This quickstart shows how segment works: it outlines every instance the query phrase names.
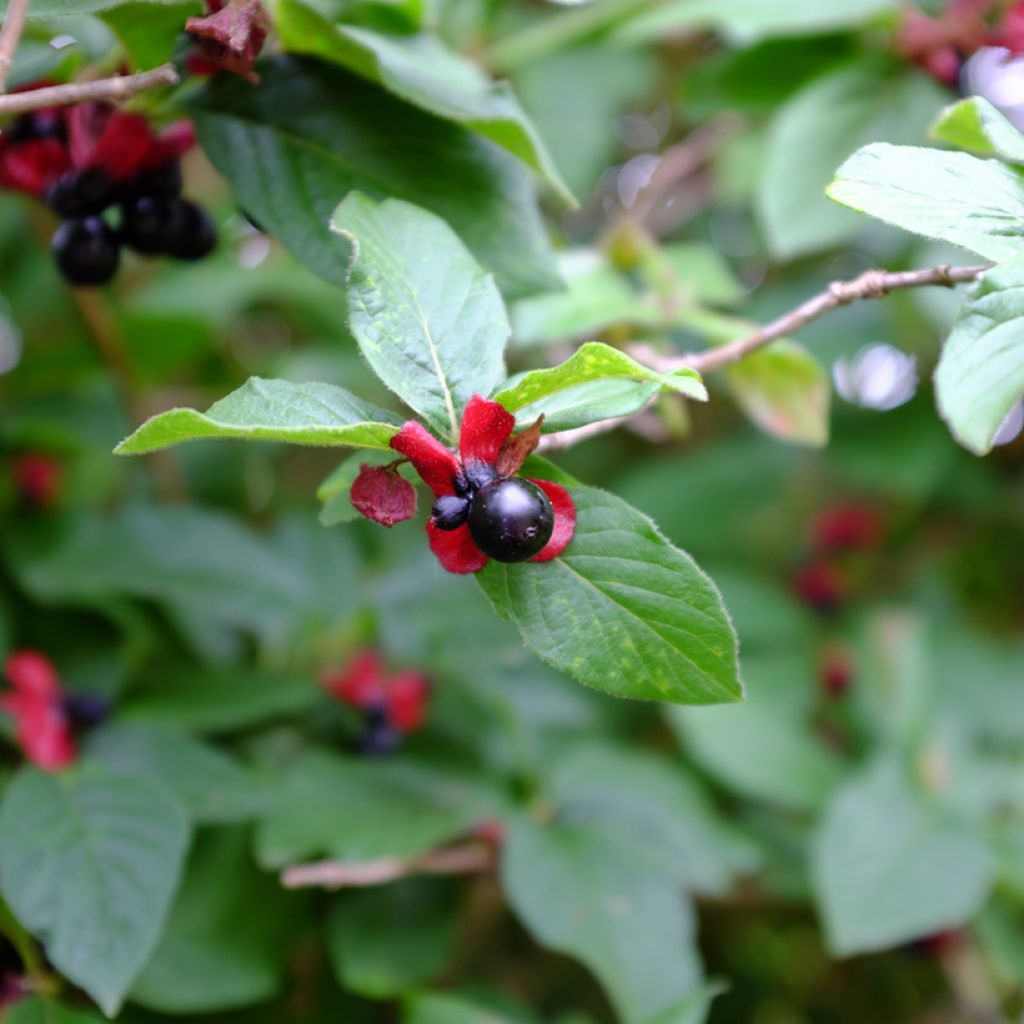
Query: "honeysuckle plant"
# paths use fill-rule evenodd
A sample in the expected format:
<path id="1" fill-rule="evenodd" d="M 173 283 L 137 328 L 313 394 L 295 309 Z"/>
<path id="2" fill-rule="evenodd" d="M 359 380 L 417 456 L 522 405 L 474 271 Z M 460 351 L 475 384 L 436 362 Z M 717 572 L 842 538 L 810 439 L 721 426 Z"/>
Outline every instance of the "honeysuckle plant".
<path id="1" fill-rule="evenodd" d="M 1020 569 L 1021 283 L 1024 144 L 1013 89 L 1023 5 L 1015 0 L 829 0 L 544 3 L 473 0 L 191 0 L 185 3 L 0 0 L 0 927 L 1 1024 L 202 1019 L 279 1024 L 696 1024 L 820 1016 L 836 1023 L 1020 1017 L 1024 936 Z M 888 377 L 867 373 L 888 344 Z"/>

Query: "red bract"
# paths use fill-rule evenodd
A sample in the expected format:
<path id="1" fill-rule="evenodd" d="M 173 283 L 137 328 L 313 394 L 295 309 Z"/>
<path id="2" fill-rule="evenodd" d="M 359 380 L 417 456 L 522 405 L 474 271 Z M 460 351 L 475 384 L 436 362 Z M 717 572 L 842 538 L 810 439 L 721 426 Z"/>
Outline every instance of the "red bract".
<path id="1" fill-rule="evenodd" d="M 389 528 L 412 517 L 415 513 L 417 504 L 415 487 L 401 476 L 394 466 L 373 466 L 364 463 L 350 490 L 350 502 L 362 515 L 372 521 Z"/>
<path id="2" fill-rule="evenodd" d="M 793 577 L 793 587 L 798 596 L 809 606 L 822 613 L 830 613 L 838 610 L 843 603 L 846 595 L 846 588 L 839 569 L 831 563 L 823 561 L 813 561 L 799 569 Z"/>
<path id="3" fill-rule="evenodd" d="M 992 0 L 951 0 L 939 16 L 931 17 L 912 5 L 906 7 L 899 39 L 899 48 L 903 55 L 946 85 L 956 85 L 962 61 L 988 42 L 987 16 L 992 8 Z"/>
<path id="4" fill-rule="evenodd" d="M 467 404 L 462 420 L 458 454 L 453 453 L 416 421 L 408 421 L 391 441 L 391 448 L 407 457 L 437 499 L 464 493 L 467 478 L 485 467 L 500 477 L 510 477 L 519 471 L 531 448 L 512 437 L 516 418 L 498 403 L 474 395 Z M 426 526 L 429 545 L 445 570 L 459 574 L 473 573 L 483 568 L 490 559 L 475 544 L 465 523 L 452 530 L 441 530 L 430 520 Z M 576 520 L 575 506 L 568 492 L 557 484 L 537 479 L 532 481 L 547 495 L 554 512 L 554 529 L 548 543 L 531 561 L 538 562 L 548 561 L 562 553 L 572 539 Z"/>
<path id="5" fill-rule="evenodd" d="M 828 549 L 858 549 L 873 548 L 882 540 L 884 524 L 878 510 L 870 504 L 850 502 L 835 505 L 825 509 L 818 515 L 814 528 L 814 540 L 818 546 Z"/>
<path id="6" fill-rule="evenodd" d="M 55 503 L 59 490 L 61 473 L 59 464 L 49 456 L 37 454 L 25 454 L 15 460 L 13 470 L 15 486 L 21 499 L 29 505 L 41 508 L 51 507 Z"/>
<path id="7" fill-rule="evenodd" d="M 820 676 L 821 684 L 827 696 L 838 697 L 845 693 L 853 683 L 854 675 L 854 668 L 852 660 L 848 652 L 844 648 L 836 647 L 827 651 L 821 663 Z"/>
<path id="8" fill-rule="evenodd" d="M 186 21 L 186 31 L 197 38 L 198 51 L 187 60 L 189 71 L 194 74 L 213 74 L 223 69 L 237 74 L 255 84 L 260 80 L 252 68 L 264 45 L 269 31 L 269 20 L 259 0 L 207 0 L 205 16 L 191 17 Z"/>
<path id="9" fill-rule="evenodd" d="M 102 171 L 114 183 L 126 181 L 140 171 L 156 167 L 180 156 L 195 144 L 194 134 L 188 121 L 175 124 L 159 134 L 155 133 L 147 119 L 138 114 L 126 113 L 106 103 L 88 102 L 65 108 L 54 108 L 20 116 L 0 138 L 0 185 L 41 198 L 68 171 Z"/>
<path id="10" fill-rule="evenodd" d="M 361 711 L 383 710 L 389 725 L 400 733 L 406 734 L 418 729 L 425 723 L 430 682 L 422 674 L 414 671 L 403 671 L 388 675 L 379 655 L 370 649 L 357 653 L 343 671 L 324 674 L 321 682 L 326 691 L 341 701 Z"/>
<path id="11" fill-rule="evenodd" d="M 26 650 L 12 653 L 5 663 L 5 674 L 14 691 L 0 694 L 0 708 L 14 719 L 16 740 L 27 758 L 45 771 L 56 772 L 66 767 L 74 761 L 75 749 L 68 719 L 63 706 L 63 695 L 54 666 L 44 655 L 34 651 Z"/>

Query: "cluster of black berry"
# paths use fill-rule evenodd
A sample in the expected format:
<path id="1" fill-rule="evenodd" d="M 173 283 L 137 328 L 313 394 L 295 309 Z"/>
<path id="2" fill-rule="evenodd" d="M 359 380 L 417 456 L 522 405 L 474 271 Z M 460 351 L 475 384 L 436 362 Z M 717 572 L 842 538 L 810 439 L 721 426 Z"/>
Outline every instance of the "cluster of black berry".
<path id="1" fill-rule="evenodd" d="M 182 179 L 181 160 L 175 156 L 154 167 L 145 168 L 120 181 L 102 167 L 65 170 L 46 188 L 43 199 L 63 219 L 52 238 L 52 251 L 58 267 L 65 279 L 73 285 L 96 285 L 108 282 L 117 270 L 123 245 L 145 256 L 162 255 L 186 261 L 198 260 L 212 251 L 216 243 L 216 230 L 208 214 L 199 206 L 181 197 Z M 20 116 L 9 129 L 11 142 L 52 137 L 62 139 L 66 130 L 65 120 L 45 110 Z"/>

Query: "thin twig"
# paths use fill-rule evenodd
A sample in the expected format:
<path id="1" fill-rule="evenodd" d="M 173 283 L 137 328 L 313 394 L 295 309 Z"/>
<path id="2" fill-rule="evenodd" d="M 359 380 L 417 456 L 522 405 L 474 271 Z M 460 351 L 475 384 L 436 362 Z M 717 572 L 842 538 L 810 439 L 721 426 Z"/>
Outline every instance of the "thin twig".
<path id="1" fill-rule="evenodd" d="M 22 113 L 52 106 L 65 106 L 87 101 L 121 101 L 157 87 L 177 85 L 180 79 L 175 67 L 169 63 L 152 70 L 135 74 L 47 87 L 8 95 L 0 96 L 0 116 Z"/>
<path id="2" fill-rule="evenodd" d="M 6 82 L 13 63 L 15 53 L 23 28 L 29 0 L 9 0 L 7 11 L 0 33 L 0 93 L 6 92 Z"/>
<path id="3" fill-rule="evenodd" d="M 489 870 L 494 864 L 494 853 L 491 847 L 478 843 L 441 848 L 413 858 L 390 857 L 360 862 L 350 862 L 331 860 L 295 865 L 282 871 L 281 884 L 288 889 L 315 887 L 330 889 L 374 886 L 419 874 L 439 875 L 474 874 Z"/>
<path id="4" fill-rule="evenodd" d="M 940 266 L 924 269 L 894 272 L 869 270 L 853 280 L 833 283 L 826 289 L 787 313 L 749 335 L 705 352 L 660 358 L 649 363 L 652 367 L 665 372 L 686 367 L 705 373 L 734 363 L 771 342 L 794 333 L 831 311 L 859 300 L 880 299 L 895 291 L 927 286 L 951 287 L 976 280 L 990 264 L 962 267 Z"/>

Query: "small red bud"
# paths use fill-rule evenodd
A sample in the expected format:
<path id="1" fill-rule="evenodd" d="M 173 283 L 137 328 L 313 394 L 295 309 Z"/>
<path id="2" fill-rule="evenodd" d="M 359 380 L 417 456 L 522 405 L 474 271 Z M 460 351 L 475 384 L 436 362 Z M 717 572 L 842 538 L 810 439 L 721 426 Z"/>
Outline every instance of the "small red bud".
<path id="1" fill-rule="evenodd" d="M 58 463 L 49 456 L 37 454 L 25 454 L 15 460 L 13 470 L 16 488 L 21 498 L 29 505 L 41 508 L 51 507 L 55 502 L 59 493 L 61 471 Z"/>

